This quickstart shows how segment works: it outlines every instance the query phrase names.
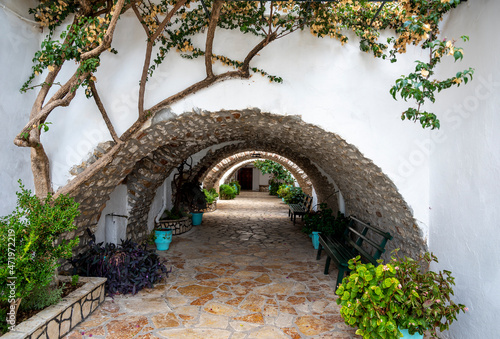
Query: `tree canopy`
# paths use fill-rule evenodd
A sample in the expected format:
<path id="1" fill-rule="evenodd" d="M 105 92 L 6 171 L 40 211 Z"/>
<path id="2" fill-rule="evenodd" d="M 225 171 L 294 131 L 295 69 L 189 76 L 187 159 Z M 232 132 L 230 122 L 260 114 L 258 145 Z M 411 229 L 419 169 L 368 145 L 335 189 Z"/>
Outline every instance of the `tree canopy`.
<path id="1" fill-rule="evenodd" d="M 266 70 L 253 66 L 252 62 L 259 52 L 272 42 L 299 31 L 307 31 L 319 38 L 329 37 L 337 40 L 343 45 L 349 41 L 347 32 L 352 32 L 358 37 L 361 51 L 393 62 L 413 44 L 428 51 L 428 60 L 417 60 L 414 71 L 396 80 L 390 92 L 394 99 L 401 98 L 415 103 L 401 114 L 401 118 L 419 122 L 425 128 L 439 128 L 439 119 L 434 113 L 423 110 L 423 104 L 435 101 L 435 93 L 453 86 L 459 86 L 472 78 L 473 68 L 466 69 L 447 79 L 435 79 L 435 68 L 446 55 L 458 60 L 463 59 L 463 49 L 455 44 L 455 39 L 440 39 L 439 24 L 445 14 L 457 6 L 461 0 L 402 0 L 395 2 L 377 2 L 361 0 L 315 1 L 233 1 L 211 0 L 200 1 L 182 0 L 41 0 L 30 12 L 49 31 L 33 61 L 32 73 L 20 91 L 36 89 L 38 93 L 28 122 L 15 138 L 15 145 L 32 148 L 32 166 L 37 194 L 44 195 L 52 190 L 49 169 L 49 161 L 40 139 L 40 132 L 49 128 L 47 118 L 56 107 L 69 106 L 79 90 L 83 90 L 88 98 L 94 100 L 116 144 L 110 152 L 115 152 L 157 112 L 189 95 L 223 80 L 234 78 L 247 79 L 253 74 L 260 74 L 277 83 L 284 81 L 279 74 L 271 74 Z M 113 46 L 113 37 L 120 15 L 131 10 L 142 26 L 147 43 L 141 76 L 137 106 L 139 118 L 122 135 L 118 136 L 100 99 L 96 83 L 96 75 L 103 53 L 119 53 Z M 184 58 L 191 59 L 204 58 L 206 77 L 148 107 L 144 101 L 148 80 L 170 52 L 178 52 Z M 232 30 L 258 37 L 259 41 L 241 61 L 212 53 L 216 29 Z M 60 83 L 59 72 L 73 63 L 79 65 L 67 81 Z M 213 63 L 221 63 L 231 68 L 221 73 L 214 72 Z M 105 165 L 103 159 L 91 165 L 87 174 Z M 195 44 L 194 37 L 205 37 L 205 45 Z M 390 32 L 389 38 L 381 39 L 381 32 Z M 49 97 L 49 92 L 55 85 L 60 87 Z M 78 177 L 69 184 L 79 185 Z"/>

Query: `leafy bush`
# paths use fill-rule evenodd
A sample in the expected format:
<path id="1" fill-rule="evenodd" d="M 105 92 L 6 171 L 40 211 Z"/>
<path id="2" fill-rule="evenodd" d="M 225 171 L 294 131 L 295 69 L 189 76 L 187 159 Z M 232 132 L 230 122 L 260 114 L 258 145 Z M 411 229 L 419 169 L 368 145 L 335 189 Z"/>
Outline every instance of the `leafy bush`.
<path id="1" fill-rule="evenodd" d="M 277 192 L 276 192 L 279 197 L 284 199 L 286 195 L 290 192 L 290 188 L 291 186 L 283 184 L 280 184 L 278 189 Z"/>
<path id="2" fill-rule="evenodd" d="M 17 206 L 15 211 L 7 217 L 0 217 L 0 301 L 11 303 L 31 298 L 33 292 L 36 287 L 40 288 L 46 286 L 53 281 L 56 270 L 60 265 L 59 259 L 71 257 L 73 247 L 78 244 L 79 239 L 65 240 L 59 239 L 62 233 L 77 229 L 73 224 L 75 218 L 79 215 L 78 204 L 71 198 L 62 194 L 55 199 L 50 192 L 45 199 L 41 199 L 32 194 L 30 190 L 25 189 L 20 180 L 20 192 L 17 192 Z M 17 277 L 13 282 L 9 277 Z"/>
<path id="3" fill-rule="evenodd" d="M 174 206 L 171 210 L 165 210 L 162 214 L 160 218 L 160 220 L 177 220 L 187 216 L 187 213 L 182 211 L 177 210 Z"/>
<path id="4" fill-rule="evenodd" d="M 74 274 L 78 274 L 81 276 L 95 276 L 107 278 L 106 287 L 108 295 L 136 293 L 142 289 L 147 287 L 151 288 L 157 282 L 168 275 L 167 269 L 154 250 L 147 250 L 146 245 L 140 246 L 130 240 L 126 240 L 117 246 L 111 243 L 104 245 L 101 243 L 96 244 L 91 241 L 89 250 L 81 254 L 76 258 L 71 261 L 74 268 Z"/>
<path id="5" fill-rule="evenodd" d="M 215 188 L 208 189 L 210 190 L 203 189 L 203 191 L 206 197 L 207 204 L 211 204 L 214 203 L 219 196 L 220 195 L 216 192 Z"/>
<path id="6" fill-rule="evenodd" d="M 281 184 L 280 183 L 280 182 L 271 181 L 270 183 L 269 190 L 269 194 L 275 196 L 279 195 L 277 193 Z"/>
<path id="7" fill-rule="evenodd" d="M 415 260 L 407 257 L 401 258 L 393 256 L 388 264 L 382 266 L 382 260 L 377 261 L 381 264 L 376 267 L 372 263 L 362 264 L 359 256 L 349 261 L 349 268 L 353 271 L 350 275 L 344 278 L 336 292 L 339 297 L 336 302 L 342 306 L 340 312 L 346 324 L 359 328 L 355 333 L 367 339 L 377 338 L 394 339 L 400 338 L 400 329 L 407 329 L 410 334 L 422 334 L 426 331 L 430 331 L 431 336 L 437 338 L 437 330 L 442 331 L 449 329 L 449 325 L 455 320 L 460 311 L 468 311 L 464 304 L 455 304 L 452 299 L 454 280 L 449 271 L 435 272 L 428 270 L 432 261 L 437 262 L 437 258 L 431 253 L 426 253 Z"/>
<path id="8" fill-rule="evenodd" d="M 304 194 L 301 188 L 292 186 L 288 190 L 284 197 L 284 199 L 285 203 L 290 204 L 296 204 L 301 202 L 304 198 Z"/>
<path id="9" fill-rule="evenodd" d="M 224 200 L 230 200 L 235 198 L 236 194 L 234 188 L 229 185 L 225 184 L 221 185 L 220 184 L 219 190 L 220 198 Z"/>
<path id="10" fill-rule="evenodd" d="M 235 191 L 236 195 L 240 195 L 239 194 L 241 190 L 241 186 L 238 181 L 234 180 L 229 183 L 230 187 L 231 185 Z"/>
<path id="11" fill-rule="evenodd" d="M 30 295 L 30 297 L 25 299 L 21 305 L 19 310 L 40 310 L 51 305 L 58 303 L 62 297 L 63 287 L 53 287 L 49 285 L 45 286 L 36 286 Z"/>
<path id="12" fill-rule="evenodd" d="M 309 213 L 304 216 L 304 226 L 302 230 L 304 233 L 309 234 L 315 231 L 321 232 L 323 234 L 337 238 L 341 238 L 347 227 L 349 223 L 349 218 L 347 218 L 340 212 L 337 213 L 337 216 L 334 216 L 332 209 L 328 208 L 326 203 L 321 203 L 319 211 Z"/>

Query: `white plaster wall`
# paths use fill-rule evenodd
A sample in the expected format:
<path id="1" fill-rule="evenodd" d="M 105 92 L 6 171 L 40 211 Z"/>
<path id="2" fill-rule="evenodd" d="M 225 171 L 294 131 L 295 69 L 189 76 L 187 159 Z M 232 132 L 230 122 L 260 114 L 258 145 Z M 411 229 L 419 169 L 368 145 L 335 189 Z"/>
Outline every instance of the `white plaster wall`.
<path id="1" fill-rule="evenodd" d="M 459 339 L 482 338 L 498 338 L 500 331 L 499 315 L 500 311 L 500 234 L 498 225 L 500 221 L 500 113 L 500 50 L 498 33 L 498 16 L 500 12 L 500 2 L 491 0 L 469 1 L 445 21 L 443 28 L 443 36 L 468 34 L 471 42 L 459 44 L 465 47 L 464 65 L 469 64 L 475 67 L 474 81 L 468 85 L 442 95 L 439 99 L 441 103 L 434 108 L 442 114 L 440 134 L 431 133 L 431 139 L 421 140 L 432 147 L 425 152 L 430 154 L 430 248 L 440 259 L 436 268 L 450 270 L 456 278 L 455 301 L 467 305 L 470 311 L 460 315 L 449 331 L 443 333 L 443 337 Z M 440 75 L 446 76 L 454 73 L 451 62 L 440 68 Z"/>
<path id="2" fill-rule="evenodd" d="M 28 189 L 33 189 L 33 178 L 31 173 L 30 152 L 29 148 L 19 148 L 12 143 L 14 139 L 28 121 L 32 103 L 35 97 L 34 92 L 22 94 L 18 91 L 30 74 L 31 60 L 35 52 L 38 48 L 40 35 L 39 30 L 33 27 L 34 25 L 22 20 L 3 6 L 6 6 L 22 16 L 28 17 L 28 8 L 33 1 L 11 1 L 2 0 L 0 5 L 0 117 L 3 127 L 0 139 L 0 216 L 10 214 L 16 206 L 16 197 L 15 193 L 19 187 L 17 182 L 20 178 Z"/>
<path id="3" fill-rule="evenodd" d="M 392 178 L 411 207 L 423 230 L 427 234 L 428 214 L 428 158 L 409 159 L 411 152 L 418 149 L 417 141 L 428 137 L 428 133 L 415 124 L 399 121 L 400 113 L 407 107 L 404 102 L 395 102 L 388 92 L 395 79 L 413 68 L 413 60 L 420 55 L 420 51 L 406 55 L 396 64 L 374 58 L 359 51 L 358 45 L 355 40 L 343 47 L 336 41 L 329 39 L 317 39 L 307 32 L 302 32 L 275 42 L 262 51 L 255 61 L 255 65 L 284 78 L 284 84 L 274 84 L 257 74 L 249 80 L 230 80 L 215 85 L 183 100 L 171 107 L 173 115 L 199 108 L 208 110 L 256 108 L 278 114 L 299 114 L 306 121 L 338 134 L 354 145 Z M 97 74 L 97 86 L 101 93 L 102 100 L 118 133 L 123 133 L 137 117 L 136 99 L 143 58 L 144 38 L 141 27 L 130 14 L 122 15 L 113 44 L 121 52 L 117 55 L 107 54 L 102 57 L 102 65 Z M 81 161 L 90 150 L 100 141 L 108 140 L 109 136 L 95 104 L 85 98 L 80 90 L 71 108 L 58 110 L 51 115 L 53 126 L 43 140 L 49 154 L 53 160 L 52 173 L 56 188 L 62 186 L 71 178 L 67 169 Z M 173 53 L 158 70 L 148 84 L 146 107 L 151 105 L 204 77 L 204 60 L 186 60 Z M 216 35 L 215 53 L 226 53 L 239 60 L 258 41 L 246 34 L 243 39 L 239 33 L 218 31 Z M 405 165 L 409 161 L 420 165 L 409 169 Z M 217 65 L 216 70 L 221 71 L 223 67 Z M 79 125 L 77 130 L 69 126 Z"/>
<path id="4" fill-rule="evenodd" d="M 107 225 L 106 220 L 106 216 L 112 214 L 124 216 L 128 216 L 127 189 L 126 185 L 118 185 L 110 195 L 110 199 L 106 202 L 106 206 L 103 210 L 100 217 L 95 234 L 96 240 L 97 243 L 102 242 L 106 243 L 111 242 L 119 244 L 121 239 L 126 240 L 126 232 L 127 218 L 113 217 L 114 224 L 110 223 L 109 216 Z M 109 230 L 106 230 L 107 226 Z M 115 229 L 109 229 L 110 227 Z M 111 237 L 110 235 L 115 235 Z"/>

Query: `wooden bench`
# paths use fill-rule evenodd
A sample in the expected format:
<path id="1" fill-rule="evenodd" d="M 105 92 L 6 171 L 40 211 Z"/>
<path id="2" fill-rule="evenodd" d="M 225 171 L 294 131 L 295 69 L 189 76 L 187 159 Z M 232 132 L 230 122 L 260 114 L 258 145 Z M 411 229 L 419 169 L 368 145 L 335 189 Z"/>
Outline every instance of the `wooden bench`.
<path id="1" fill-rule="evenodd" d="M 319 246 L 316 260 L 320 259 L 323 248 L 327 255 L 324 274 L 328 274 L 331 259 L 333 259 L 338 268 L 338 272 L 336 289 L 342 281 L 344 275 L 350 271 L 348 267 L 348 261 L 356 256 L 360 255 L 363 262 L 370 262 L 378 266 L 377 261 L 385 251 L 386 242 L 394 238 L 388 233 L 361 221 L 354 216 L 350 216 L 350 222 L 343 236 L 340 240 L 334 239 L 320 234 L 319 242 Z M 363 229 L 359 231 L 355 224 L 357 224 Z"/>
<path id="2" fill-rule="evenodd" d="M 291 219 L 295 225 L 296 219 L 296 215 L 301 216 L 302 220 L 305 214 L 309 213 L 312 203 L 312 197 L 306 194 L 305 195 L 303 201 L 297 204 L 290 204 L 289 206 L 289 210 L 288 214 Z"/>

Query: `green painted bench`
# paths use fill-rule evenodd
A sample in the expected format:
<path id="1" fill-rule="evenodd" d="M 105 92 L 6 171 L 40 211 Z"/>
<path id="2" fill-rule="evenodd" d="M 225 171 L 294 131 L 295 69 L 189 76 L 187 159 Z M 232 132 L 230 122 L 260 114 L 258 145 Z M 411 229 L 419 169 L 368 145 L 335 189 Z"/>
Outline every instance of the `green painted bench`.
<path id="1" fill-rule="evenodd" d="M 338 272 L 336 289 L 342 281 L 344 275 L 350 271 L 348 267 L 348 261 L 356 256 L 360 255 L 363 261 L 372 263 L 378 265 L 377 261 L 385 251 L 385 247 L 388 241 L 393 238 L 389 233 L 372 226 L 368 223 L 365 223 L 353 216 L 350 216 L 350 222 L 344 234 L 340 240 L 325 236 L 320 233 L 319 242 L 319 246 L 316 259 L 320 260 L 322 250 L 325 250 L 327 257 L 324 271 L 324 275 L 328 274 L 330 263 L 332 259 L 337 264 Z"/>
<path id="2" fill-rule="evenodd" d="M 302 220 L 304 215 L 310 212 L 311 207 L 313 198 L 309 195 L 305 194 L 303 201 L 298 204 L 290 204 L 289 206 L 289 210 L 288 214 L 291 219 L 295 225 L 296 220 L 296 216 L 301 216 Z"/>

